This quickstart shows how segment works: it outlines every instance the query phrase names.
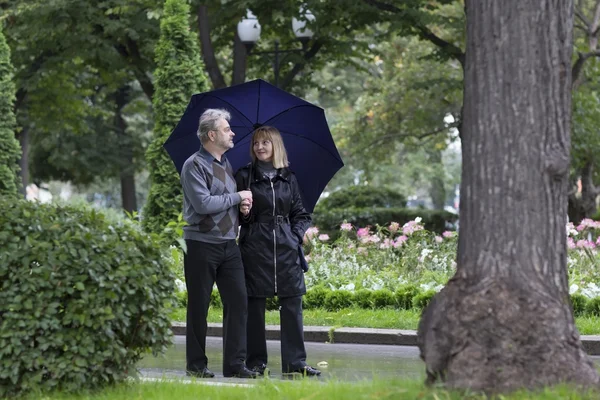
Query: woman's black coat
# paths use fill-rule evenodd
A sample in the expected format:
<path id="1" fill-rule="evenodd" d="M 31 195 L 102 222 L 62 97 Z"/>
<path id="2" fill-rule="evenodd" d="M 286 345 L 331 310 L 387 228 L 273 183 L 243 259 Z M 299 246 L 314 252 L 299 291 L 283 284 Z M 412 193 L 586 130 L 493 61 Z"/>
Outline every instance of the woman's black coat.
<path id="1" fill-rule="evenodd" d="M 262 175 L 256 166 L 249 164 L 236 172 L 236 181 L 238 190 L 246 190 L 249 185 L 253 196 L 253 203 L 249 217 L 240 216 L 241 228 L 239 242 L 244 266 L 247 290 L 250 297 L 286 297 L 299 296 L 306 293 L 304 278 L 298 255 L 298 248 L 302 241 L 305 232 L 311 224 L 311 217 L 302 204 L 298 183 L 294 174 L 287 168 L 278 169 L 277 174 L 272 180 Z M 252 179 L 248 178 L 252 173 Z"/>

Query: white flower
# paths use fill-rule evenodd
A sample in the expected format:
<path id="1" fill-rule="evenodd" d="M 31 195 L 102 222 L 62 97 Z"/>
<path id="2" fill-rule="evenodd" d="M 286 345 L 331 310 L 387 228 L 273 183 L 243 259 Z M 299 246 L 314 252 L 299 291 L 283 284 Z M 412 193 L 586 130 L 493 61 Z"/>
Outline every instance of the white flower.
<path id="1" fill-rule="evenodd" d="M 177 286 L 177 291 L 180 292 L 186 291 L 186 286 L 184 282 L 179 279 L 176 279 L 175 282 L 176 288 Z"/>
<path id="2" fill-rule="evenodd" d="M 422 220 L 422 218 L 420 217 L 416 217 L 414 221 L 417 223 L 420 223 Z"/>
<path id="3" fill-rule="evenodd" d="M 569 294 L 571 295 L 575 293 L 579 290 L 579 286 L 575 284 L 572 284 L 569 288 Z"/>

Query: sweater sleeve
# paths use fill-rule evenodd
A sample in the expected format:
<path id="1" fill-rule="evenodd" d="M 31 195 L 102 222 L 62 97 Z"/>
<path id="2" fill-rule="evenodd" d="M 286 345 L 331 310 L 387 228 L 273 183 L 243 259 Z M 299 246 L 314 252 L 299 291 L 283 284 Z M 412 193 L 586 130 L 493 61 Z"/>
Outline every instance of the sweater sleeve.
<path id="1" fill-rule="evenodd" d="M 202 168 L 192 163 L 184 165 L 181 175 L 181 184 L 186 195 L 196 212 L 203 215 L 212 214 L 224 211 L 239 204 L 242 199 L 240 194 L 236 193 L 231 193 L 220 195 L 211 195 L 207 182 L 206 176 L 207 172 Z"/>

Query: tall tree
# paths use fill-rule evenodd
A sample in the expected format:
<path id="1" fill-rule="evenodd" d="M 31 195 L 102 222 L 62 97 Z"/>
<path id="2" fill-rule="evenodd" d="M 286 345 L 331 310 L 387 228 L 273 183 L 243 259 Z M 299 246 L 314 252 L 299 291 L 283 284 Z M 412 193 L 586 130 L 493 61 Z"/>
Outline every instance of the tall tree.
<path id="1" fill-rule="evenodd" d="M 146 157 L 150 174 L 150 193 L 143 212 L 143 224 L 146 230 L 160 233 L 168 222 L 175 219 L 180 212 L 182 201 L 182 193 L 178 174 L 163 145 L 183 114 L 192 94 L 208 90 L 207 80 L 204 74 L 197 41 L 189 28 L 189 7 L 185 0 L 166 0 L 164 14 L 161 20 L 161 34 L 156 50 L 155 94 L 153 102 L 155 117 L 154 138 L 147 151 Z"/>
<path id="2" fill-rule="evenodd" d="M 564 382 L 585 385 L 598 384 L 599 378 L 594 366 L 582 348 L 569 301 L 566 264 L 566 219 L 570 140 L 573 0 L 552 0 L 538 3 L 509 0 L 494 2 L 466 0 L 467 36 L 462 132 L 463 156 L 460 213 L 461 222 L 456 274 L 425 310 L 418 332 L 419 345 L 430 382 L 441 379 L 450 387 L 490 391 L 506 391 L 524 387 L 537 388 Z"/>
<path id="3" fill-rule="evenodd" d="M 15 87 L 13 80 L 14 69 L 11 63 L 10 50 L 8 46 L 2 30 L 2 25 L 0 21 L 0 195 L 17 195 L 21 186 L 18 174 L 19 169 L 20 147 L 18 142 L 15 137 L 16 122 L 14 113 Z"/>

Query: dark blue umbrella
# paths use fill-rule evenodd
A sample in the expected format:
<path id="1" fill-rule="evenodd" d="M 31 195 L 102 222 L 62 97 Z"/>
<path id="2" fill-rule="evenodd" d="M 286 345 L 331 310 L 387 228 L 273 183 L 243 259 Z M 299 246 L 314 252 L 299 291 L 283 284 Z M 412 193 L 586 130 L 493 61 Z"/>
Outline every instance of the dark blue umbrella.
<path id="1" fill-rule="evenodd" d="M 179 173 L 186 159 L 199 149 L 200 143 L 197 134 L 200 115 L 208 108 L 220 108 L 228 110 L 231 114 L 230 125 L 235 134 L 234 141 L 235 147 L 225 153 L 235 171 L 250 162 L 249 147 L 252 134 L 255 129 L 264 125 L 274 126 L 281 132 L 288 154 L 291 169 L 295 172 L 302 193 L 303 203 L 308 212 L 312 212 L 319 197 L 327 184 L 339 169 L 344 165 L 332 138 L 323 109 L 288 93 L 260 79 L 242 84 L 194 95 L 180 121 L 164 145 Z"/>

